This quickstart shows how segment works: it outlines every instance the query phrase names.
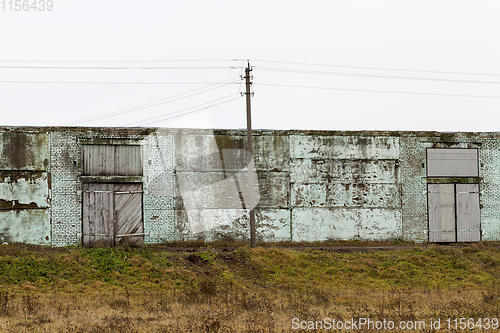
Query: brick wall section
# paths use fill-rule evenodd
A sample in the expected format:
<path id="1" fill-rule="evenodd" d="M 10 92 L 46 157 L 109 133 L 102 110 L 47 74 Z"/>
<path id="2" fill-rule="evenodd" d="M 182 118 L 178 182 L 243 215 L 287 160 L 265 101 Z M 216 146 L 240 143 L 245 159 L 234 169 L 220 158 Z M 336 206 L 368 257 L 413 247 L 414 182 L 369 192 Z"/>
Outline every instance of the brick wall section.
<path id="1" fill-rule="evenodd" d="M 426 165 L 426 148 L 478 148 L 479 163 L 481 219 L 482 241 L 500 241 L 500 139 L 498 133 L 465 133 L 403 132 L 401 139 L 401 172 L 403 231 L 404 239 L 419 242 L 424 242 L 428 240 L 427 200 Z"/>
<path id="2" fill-rule="evenodd" d="M 81 147 L 78 141 L 78 134 L 70 130 L 62 130 L 50 132 L 50 169 L 52 186 L 52 198 L 51 202 L 52 210 L 52 233 L 52 246 L 58 246 L 75 245 L 81 243 L 82 235 L 82 227 L 81 184 L 79 177 L 82 171 L 81 167 L 82 161 Z"/>
<path id="3" fill-rule="evenodd" d="M 400 172 L 402 223 L 403 239 L 410 241 L 423 242 L 428 240 L 427 229 L 427 194 L 426 196 L 427 186 L 425 181 L 426 171 L 426 152 L 424 147 L 421 143 L 421 138 L 414 136 L 400 136 Z"/>
<path id="4" fill-rule="evenodd" d="M 129 140 L 137 144 L 142 144 L 147 135 L 151 130 L 146 132 L 141 129 L 88 128 L 50 128 L 50 169 L 52 186 L 51 195 L 51 236 L 53 246 L 64 246 L 81 244 L 82 238 L 82 184 L 79 178 L 82 174 L 82 145 L 93 141 L 108 142 L 115 140 Z M 148 233 L 149 229 L 144 231 Z"/>
<path id="5" fill-rule="evenodd" d="M 481 222 L 482 234 L 482 240 L 487 241 L 496 241 L 500 240 L 500 140 L 485 139 L 481 141 L 483 145 L 479 151 L 479 169 L 480 175 L 483 179 L 480 185 Z"/>
<path id="6" fill-rule="evenodd" d="M 143 148 L 144 159 L 143 163 L 144 173 L 144 191 L 143 202 L 145 238 L 145 243 L 159 243 L 167 241 L 173 241 L 176 239 L 175 216 L 175 201 L 176 193 L 175 178 L 173 156 L 173 134 L 164 132 L 156 132 L 148 135 Z"/>

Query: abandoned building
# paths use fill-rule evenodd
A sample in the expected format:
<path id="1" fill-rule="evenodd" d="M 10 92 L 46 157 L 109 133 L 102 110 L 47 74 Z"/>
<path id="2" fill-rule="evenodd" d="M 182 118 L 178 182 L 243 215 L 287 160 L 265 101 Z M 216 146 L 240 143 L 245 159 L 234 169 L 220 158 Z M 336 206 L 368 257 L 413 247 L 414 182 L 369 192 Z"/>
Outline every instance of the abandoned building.
<path id="1" fill-rule="evenodd" d="M 500 240 L 500 133 L 459 133 L 384 131 L 295 131 L 256 130 L 253 134 L 254 155 L 247 159 L 221 157 L 221 150 L 245 151 L 246 145 L 246 130 L 185 130 L 156 128 L 2 127 L 0 131 L 0 243 L 21 242 L 55 246 L 100 244 L 114 246 L 125 241 L 145 244 L 200 239 L 211 241 L 221 239 L 244 240 L 249 238 L 249 210 L 253 203 L 245 201 L 245 193 L 255 193 L 257 241 L 323 241 L 337 239 L 384 240 L 401 239 L 419 242 L 471 242 Z M 252 168 L 257 180 L 253 191 L 235 181 L 237 173 L 250 175 Z M 183 195 L 182 179 L 191 179 L 195 187 L 189 196 Z M 229 179 L 229 185 L 221 189 L 216 183 Z M 235 194 L 228 190 L 234 183 L 238 186 Z"/>

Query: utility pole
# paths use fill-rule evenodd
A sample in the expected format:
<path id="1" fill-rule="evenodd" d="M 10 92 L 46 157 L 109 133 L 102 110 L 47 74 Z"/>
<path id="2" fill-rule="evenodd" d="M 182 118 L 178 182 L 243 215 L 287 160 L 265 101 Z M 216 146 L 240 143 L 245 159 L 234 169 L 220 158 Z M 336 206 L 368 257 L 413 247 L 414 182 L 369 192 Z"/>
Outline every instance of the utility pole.
<path id="1" fill-rule="evenodd" d="M 253 159 L 252 140 L 251 115 L 251 76 L 250 77 L 251 68 L 248 59 L 247 61 L 247 67 L 245 70 L 246 96 L 247 125 L 247 142 L 249 154 Z M 256 239 L 255 216 L 255 212 L 253 208 L 250 211 L 250 239 L 252 248 L 256 247 Z M 248 166 L 248 191 L 249 201 L 251 205 L 253 205 L 254 197 L 253 171 Z"/>

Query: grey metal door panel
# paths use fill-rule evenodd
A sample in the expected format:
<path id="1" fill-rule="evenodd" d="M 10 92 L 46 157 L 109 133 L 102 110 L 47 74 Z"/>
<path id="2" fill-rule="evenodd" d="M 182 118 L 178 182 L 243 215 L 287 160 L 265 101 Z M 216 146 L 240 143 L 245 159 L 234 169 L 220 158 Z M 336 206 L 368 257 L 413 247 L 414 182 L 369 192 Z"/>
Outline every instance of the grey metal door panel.
<path id="1" fill-rule="evenodd" d="M 438 231 L 434 230 L 434 231 L 429 230 L 429 242 L 439 243 L 442 242 L 448 243 L 449 242 L 455 242 L 455 231 Z"/>
<path id="2" fill-rule="evenodd" d="M 481 237 L 480 232 L 480 214 L 479 191 L 479 184 L 456 184 L 457 208 L 457 242 L 479 242 Z"/>
<path id="3" fill-rule="evenodd" d="M 453 148 L 427 148 L 427 177 L 478 177 L 478 149 Z"/>
<path id="4" fill-rule="evenodd" d="M 429 227 L 429 242 L 476 242 L 481 240 L 480 221 L 479 184 L 428 184 L 428 191 Z"/>
<path id="5" fill-rule="evenodd" d="M 428 184 L 428 198 L 429 220 L 429 242 L 456 242 L 455 233 L 455 203 L 454 184 Z"/>
<path id="6" fill-rule="evenodd" d="M 457 242 L 477 242 L 481 241 L 481 232 L 479 231 L 462 231 L 458 230 L 457 233 Z"/>

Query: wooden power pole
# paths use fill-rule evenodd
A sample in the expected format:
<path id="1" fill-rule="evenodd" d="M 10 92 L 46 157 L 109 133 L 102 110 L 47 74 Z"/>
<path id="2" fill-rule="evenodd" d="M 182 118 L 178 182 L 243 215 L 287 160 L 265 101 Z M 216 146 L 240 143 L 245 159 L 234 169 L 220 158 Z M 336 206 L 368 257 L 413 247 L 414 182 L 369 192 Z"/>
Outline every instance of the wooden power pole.
<path id="1" fill-rule="evenodd" d="M 249 154 L 253 159 L 252 139 L 251 116 L 251 74 L 250 76 L 251 68 L 248 60 L 247 64 L 247 68 L 245 70 L 246 94 L 246 100 L 247 122 L 247 142 Z M 255 212 L 253 208 L 250 211 L 250 239 L 252 248 L 256 246 L 256 237 L 255 216 Z M 250 204 L 253 205 L 254 197 L 253 171 L 248 167 L 248 196 Z"/>

